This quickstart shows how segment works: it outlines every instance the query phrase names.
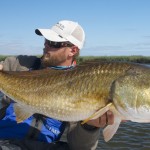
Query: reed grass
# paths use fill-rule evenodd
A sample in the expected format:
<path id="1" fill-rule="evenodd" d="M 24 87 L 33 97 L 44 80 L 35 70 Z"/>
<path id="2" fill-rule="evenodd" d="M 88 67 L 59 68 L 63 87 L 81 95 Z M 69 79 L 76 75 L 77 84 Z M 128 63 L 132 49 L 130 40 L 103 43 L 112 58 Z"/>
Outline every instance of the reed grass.
<path id="1" fill-rule="evenodd" d="M 86 61 L 124 61 L 133 62 L 137 63 L 150 64 L 150 56 L 81 56 L 77 59 L 77 63 L 80 64 Z M 7 57 L 9 56 L 0 55 L 0 61 L 2 61 Z"/>

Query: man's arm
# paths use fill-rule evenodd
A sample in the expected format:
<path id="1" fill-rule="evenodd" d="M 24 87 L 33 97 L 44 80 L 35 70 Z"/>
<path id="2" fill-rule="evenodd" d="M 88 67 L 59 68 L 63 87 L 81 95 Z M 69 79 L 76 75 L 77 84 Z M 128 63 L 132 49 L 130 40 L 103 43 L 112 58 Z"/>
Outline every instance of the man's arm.
<path id="1" fill-rule="evenodd" d="M 112 112 L 109 111 L 100 117 L 96 119 L 88 121 L 86 124 L 82 125 L 81 124 L 80 122 L 76 123 L 70 123 L 70 124 L 67 137 L 69 146 L 70 146 L 71 150 L 95 150 L 97 146 L 100 133 L 100 127 L 105 127 L 106 125 L 110 125 L 114 123 L 114 114 L 113 116 Z"/>
<path id="2" fill-rule="evenodd" d="M 21 66 L 19 61 L 17 57 L 11 56 L 12 57 L 7 57 L 5 60 L 0 62 L 0 70 L 9 71 L 28 71 L 29 69 L 27 67 L 23 66 Z M 10 104 L 11 100 L 11 99 L 4 95 L 4 97 L 2 99 L 0 103 L 1 107 L 8 106 Z"/>
<path id="3" fill-rule="evenodd" d="M 1 61 L 0 63 L 0 70 L 4 69 L 3 68 L 3 65 Z"/>
<path id="4" fill-rule="evenodd" d="M 0 62 L 0 70 L 9 71 L 26 71 L 29 69 L 25 67 L 20 65 L 19 60 L 18 61 L 17 57 L 11 56 L 12 57 L 7 57 L 4 61 Z"/>
<path id="5" fill-rule="evenodd" d="M 67 136 L 68 143 L 71 150 L 95 150 L 97 146 L 99 137 L 99 128 L 90 129 L 86 129 L 82 126 L 80 122 L 76 123 L 70 123 L 69 130 Z"/>
<path id="6" fill-rule="evenodd" d="M 5 71 L 27 71 L 32 68 L 32 69 L 36 70 L 34 69 L 39 69 L 40 65 L 40 58 L 38 58 L 35 56 L 20 55 L 15 57 L 14 56 L 8 57 L 4 60 L 5 61 L 0 62 L 0 69 L 3 69 Z"/>

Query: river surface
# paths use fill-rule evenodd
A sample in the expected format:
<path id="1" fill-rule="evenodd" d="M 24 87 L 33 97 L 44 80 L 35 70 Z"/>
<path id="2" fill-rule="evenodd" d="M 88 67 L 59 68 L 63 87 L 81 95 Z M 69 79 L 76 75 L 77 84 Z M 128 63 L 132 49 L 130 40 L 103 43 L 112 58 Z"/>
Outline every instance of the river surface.
<path id="1" fill-rule="evenodd" d="M 150 123 L 140 123 L 128 122 L 124 122 L 126 123 L 121 123 L 121 124 L 117 132 L 114 136 L 109 142 L 106 142 L 103 140 L 102 131 L 101 129 L 101 135 L 99 139 L 99 143 L 97 149 L 95 150 L 150 150 Z M 0 100 L 1 98 L 1 93 L 0 95 Z"/>
<path id="2" fill-rule="evenodd" d="M 102 129 L 101 128 L 100 135 L 98 146 L 96 150 L 150 150 L 150 123 L 140 123 L 128 122 L 124 122 L 126 123 L 121 123 L 121 124 L 117 132 L 114 136 L 109 142 L 105 142 L 103 138 L 102 131 Z M 66 141 L 66 135 L 64 134 L 61 139 L 62 141 Z"/>
<path id="3" fill-rule="evenodd" d="M 102 133 L 99 140 L 99 142 L 97 150 L 150 150 L 150 123 L 143 123 L 125 122 L 127 123 L 122 123 L 119 128 L 117 132 L 114 136 L 109 142 L 105 142 L 103 139 Z"/>

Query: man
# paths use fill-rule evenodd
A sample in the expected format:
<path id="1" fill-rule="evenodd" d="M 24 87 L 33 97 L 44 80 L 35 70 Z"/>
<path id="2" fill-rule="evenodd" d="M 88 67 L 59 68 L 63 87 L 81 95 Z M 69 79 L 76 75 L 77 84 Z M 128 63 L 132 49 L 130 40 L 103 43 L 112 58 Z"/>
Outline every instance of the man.
<path id="1" fill-rule="evenodd" d="M 2 141 L 0 144 L 3 149 L 4 146 L 11 150 L 13 146 L 17 146 L 18 149 L 39 149 L 56 149 L 54 150 L 60 149 L 83 150 L 92 150 L 96 149 L 98 143 L 99 133 L 99 127 L 103 127 L 108 124 L 113 124 L 113 114 L 109 111 L 98 119 L 92 120 L 82 126 L 80 122 L 74 123 L 68 123 L 69 125 L 67 136 L 68 144 L 60 142 L 54 142 L 58 141 L 64 130 L 66 123 L 50 118 L 43 116 L 39 114 L 35 114 L 26 120 L 19 124 L 16 123 L 15 117 L 13 111 L 13 103 L 9 102 L 8 103 L 8 99 L 3 101 L 3 115 L 0 121 L 0 139 L 7 139 L 6 144 Z M 72 21 L 64 20 L 59 22 L 50 29 L 35 29 L 36 34 L 45 37 L 43 56 L 39 58 L 32 56 L 26 56 L 10 57 L 6 58 L 4 62 L 1 62 L 0 69 L 10 71 L 24 71 L 37 69 L 41 69 L 47 67 L 54 69 L 61 69 L 65 70 L 74 68 L 76 63 L 76 58 L 79 54 L 80 49 L 82 49 L 85 40 L 85 36 L 84 31 L 81 26 L 77 23 Z M 5 131 L 10 132 L 5 135 Z M 1 131 L 1 123 L 3 128 Z M 13 138 L 18 140 L 10 140 Z M 49 143 L 55 143 L 56 144 L 46 144 Z"/>

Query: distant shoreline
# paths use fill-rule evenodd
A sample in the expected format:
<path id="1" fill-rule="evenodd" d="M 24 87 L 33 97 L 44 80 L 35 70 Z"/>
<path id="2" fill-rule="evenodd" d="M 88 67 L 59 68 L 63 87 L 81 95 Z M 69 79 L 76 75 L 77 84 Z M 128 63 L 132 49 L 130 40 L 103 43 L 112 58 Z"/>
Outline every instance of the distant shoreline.
<path id="1" fill-rule="evenodd" d="M 150 56 L 83 56 L 85 57 L 81 56 L 83 57 L 79 57 L 78 62 L 81 63 L 85 61 L 95 60 L 98 61 L 124 61 L 137 63 L 150 64 Z"/>
<path id="2" fill-rule="evenodd" d="M 138 56 L 134 55 L 136 56 L 81 56 L 77 59 L 77 63 L 80 64 L 86 61 L 92 61 L 90 60 L 95 61 L 95 60 L 98 61 L 124 61 L 133 62 L 137 63 L 150 64 L 150 56 Z M 9 56 L 1 55 L 0 56 L 0 61 L 2 61 L 7 57 Z M 40 57 L 40 55 L 36 56 L 39 57 Z"/>

